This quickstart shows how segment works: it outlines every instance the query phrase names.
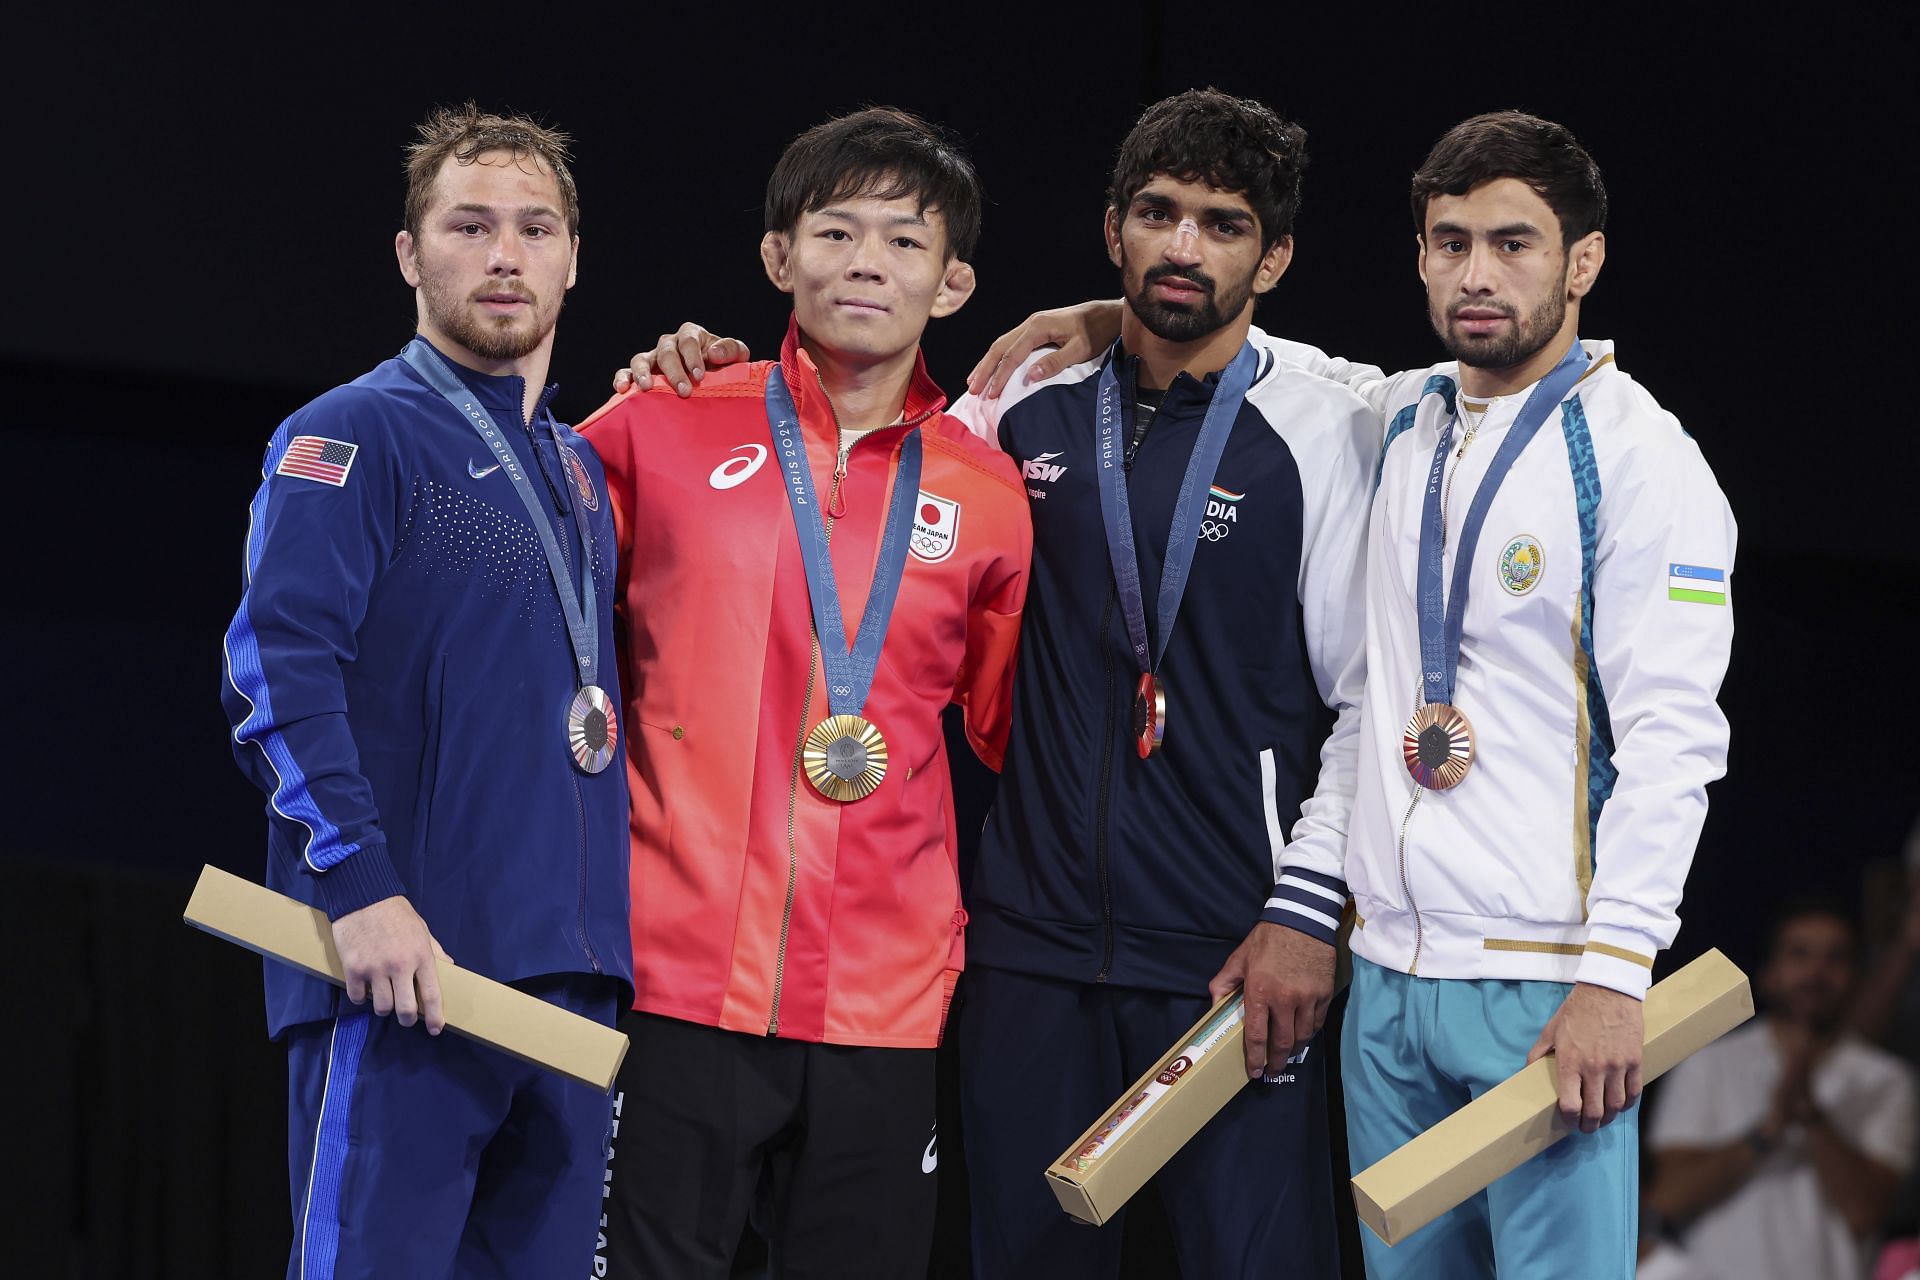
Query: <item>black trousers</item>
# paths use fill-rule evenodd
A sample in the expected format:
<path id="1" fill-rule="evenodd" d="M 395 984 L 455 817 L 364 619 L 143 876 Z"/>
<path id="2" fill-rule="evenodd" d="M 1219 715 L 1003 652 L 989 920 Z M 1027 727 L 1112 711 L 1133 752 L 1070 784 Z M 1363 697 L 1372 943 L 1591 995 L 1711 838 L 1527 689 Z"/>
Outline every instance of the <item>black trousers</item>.
<path id="1" fill-rule="evenodd" d="M 614 1280 L 725 1280 L 748 1221 L 767 1239 L 774 1280 L 908 1280 L 926 1276 L 936 1201 L 935 1051 L 817 1044 L 731 1032 L 656 1015 L 628 1012 L 619 1023 L 632 1042 L 615 1087 L 616 1128 L 595 1274 Z"/>
<path id="2" fill-rule="evenodd" d="M 1069 1220 L 1043 1179 L 1043 1170 L 1204 1013 L 1211 1003 L 1203 992 L 1191 997 L 1053 979 L 975 966 L 963 978 L 954 1013 L 971 1212 L 973 1273 L 977 1280 L 1109 1280 L 1120 1273 L 1124 1212 L 1098 1229 Z M 1191 1280 L 1281 1276 L 1329 1280 L 1340 1273 L 1330 1163 L 1323 1055 L 1317 1036 L 1300 1061 L 1288 1063 L 1277 1084 L 1251 1083 L 1162 1168 L 1154 1180 L 1165 1208 L 1181 1276 Z"/>

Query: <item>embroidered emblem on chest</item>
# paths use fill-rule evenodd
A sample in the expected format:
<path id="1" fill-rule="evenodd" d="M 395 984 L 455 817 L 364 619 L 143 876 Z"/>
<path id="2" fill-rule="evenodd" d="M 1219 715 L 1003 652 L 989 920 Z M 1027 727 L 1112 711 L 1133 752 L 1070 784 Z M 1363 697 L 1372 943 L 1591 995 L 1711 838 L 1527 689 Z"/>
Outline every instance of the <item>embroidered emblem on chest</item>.
<path id="1" fill-rule="evenodd" d="M 945 560 L 953 553 L 957 539 L 957 529 L 961 508 L 959 502 L 936 496 L 923 490 L 918 493 L 918 502 L 909 549 L 912 555 L 923 562 L 936 563 Z"/>
<path id="2" fill-rule="evenodd" d="M 1498 565 L 1498 575 L 1502 586 L 1510 595 L 1521 596 L 1530 592 L 1540 581 L 1544 567 L 1544 553 L 1540 542 L 1531 535 L 1521 535 L 1510 540 L 1500 554 Z"/>

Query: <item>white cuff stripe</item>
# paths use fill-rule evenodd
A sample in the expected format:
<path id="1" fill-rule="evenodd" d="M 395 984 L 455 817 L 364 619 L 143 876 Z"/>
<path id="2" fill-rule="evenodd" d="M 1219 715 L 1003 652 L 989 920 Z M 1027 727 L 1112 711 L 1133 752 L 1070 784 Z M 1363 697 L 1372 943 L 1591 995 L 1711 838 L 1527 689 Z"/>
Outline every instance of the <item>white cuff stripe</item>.
<path id="1" fill-rule="evenodd" d="M 1328 929 L 1338 931 L 1340 922 L 1335 918 L 1292 901 L 1276 898 L 1269 900 L 1267 907 L 1294 912 L 1319 923 Z"/>
<path id="2" fill-rule="evenodd" d="M 1279 882 L 1283 886 L 1292 889 L 1310 892 L 1339 906 L 1344 908 L 1346 896 L 1306 879 L 1289 876 L 1283 876 Z"/>

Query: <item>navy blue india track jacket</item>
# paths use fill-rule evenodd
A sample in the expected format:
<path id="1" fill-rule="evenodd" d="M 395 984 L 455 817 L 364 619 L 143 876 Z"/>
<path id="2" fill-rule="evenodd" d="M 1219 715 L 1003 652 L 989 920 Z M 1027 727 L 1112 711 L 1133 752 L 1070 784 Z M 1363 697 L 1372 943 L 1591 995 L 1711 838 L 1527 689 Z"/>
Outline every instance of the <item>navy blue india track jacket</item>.
<path id="1" fill-rule="evenodd" d="M 1149 761 L 1137 757 L 1131 711 L 1138 679 L 1102 530 L 1095 423 L 1098 375 L 1109 359 L 1123 360 L 1122 387 L 1133 386 L 1133 360 L 1117 349 L 1026 387 L 1020 377 L 998 402 L 965 398 L 950 411 L 992 437 L 1021 465 L 1033 520 L 1034 550 L 1007 756 L 969 890 L 971 962 L 1048 976 L 1196 995 L 1259 919 L 1287 924 L 1332 942 L 1347 896 L 1342 870 L 1356 773 L 1360 691 L 1364 680 L 1364 543 L 1380 427 L 1373 411 L 1346 387 L 1305 371 L 1327 359 L 1316 350 L 1254 334 L 1261 372 L 1240 406 L 1212 484 L 1187 587 L 1159 670 L 1169 691 L 1165 744 Z M 1154 605 L 1176 496 L 1217 380 L 1181 375 L 1167 392 L 1127 474 L 1149 633 L 1158 636 Z"/>

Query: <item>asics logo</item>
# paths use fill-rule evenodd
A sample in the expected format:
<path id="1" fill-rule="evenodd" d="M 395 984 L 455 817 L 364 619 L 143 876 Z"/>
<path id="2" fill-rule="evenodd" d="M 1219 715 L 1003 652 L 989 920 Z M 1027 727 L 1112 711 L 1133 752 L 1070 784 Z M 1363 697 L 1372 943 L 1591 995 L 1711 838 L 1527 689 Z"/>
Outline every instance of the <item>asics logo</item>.
<path id="1" fill-rule="evenodd" d="M 937 1126 L 936 1131 L 924 1150 L 921 1163 L 922 1172 L 928 1174 L 935 1172 L 938 1164 L 937 1141 Z"/>
<path id="2" fill-rule="evenodd" d="M 740 485 L 753 476 L 765 462 L 769 452 L 766 446 L 752 443 L 736 447 L 731 452 L 733 456 L 715 468 L 708 477 L 711 488 L 724 491 Z"/>
<path id="3" fill-rule="evenodd" d="M 500 464 L 496 463 L 483 468 L 477 467 L 470 458 L 467 469 L 470 477 L 477 480 L 485 478 L 500 469 Z"/>

